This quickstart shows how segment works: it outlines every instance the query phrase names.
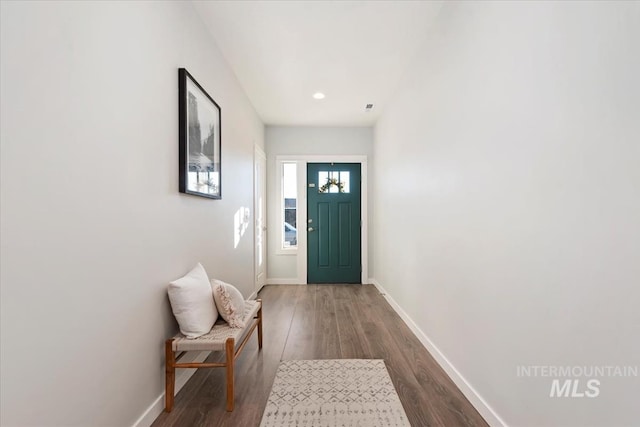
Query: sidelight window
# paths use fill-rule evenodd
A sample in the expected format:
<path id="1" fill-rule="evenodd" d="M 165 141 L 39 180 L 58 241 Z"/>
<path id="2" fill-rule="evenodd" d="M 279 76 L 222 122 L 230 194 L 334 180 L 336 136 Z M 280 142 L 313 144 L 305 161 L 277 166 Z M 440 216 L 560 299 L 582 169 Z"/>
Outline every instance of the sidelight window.
<path id="1" fill-rule="evenodd" d="M 294 162 L 282 162 L 282 187 L 281 191 L 282 197 L 282 206 L 281 249 L 288 249 L 297 248 L 297 241 L 298 237 L 297 228 L 297 164 Z"/>

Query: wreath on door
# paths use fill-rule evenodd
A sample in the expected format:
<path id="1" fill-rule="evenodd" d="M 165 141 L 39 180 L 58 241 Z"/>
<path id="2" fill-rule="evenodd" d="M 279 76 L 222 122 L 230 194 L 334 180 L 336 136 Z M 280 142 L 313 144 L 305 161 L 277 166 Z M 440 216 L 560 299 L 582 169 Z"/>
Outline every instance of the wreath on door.
<path id="1" fill-rule="evenodd" d="M 345 192 L 344 187 L 344 183 L 339 181 L 335 178 L 328 178 L 326 183 L 319 188 L 319 192 L 322 193 L 327 193 L 332 186 L 337 186 L 339 190 L 340 194 Z"/>

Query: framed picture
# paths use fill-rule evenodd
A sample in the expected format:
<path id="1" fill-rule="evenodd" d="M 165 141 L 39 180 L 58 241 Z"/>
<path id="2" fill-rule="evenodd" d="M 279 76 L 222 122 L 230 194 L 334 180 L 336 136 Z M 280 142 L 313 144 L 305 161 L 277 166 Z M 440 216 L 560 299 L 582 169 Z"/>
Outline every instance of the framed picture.
<path id="1" fill-rule="evenodd" d="M 221 199 L 221 108 L 184 68 L 179 68 L 179 192 L 215 199 Z"/>

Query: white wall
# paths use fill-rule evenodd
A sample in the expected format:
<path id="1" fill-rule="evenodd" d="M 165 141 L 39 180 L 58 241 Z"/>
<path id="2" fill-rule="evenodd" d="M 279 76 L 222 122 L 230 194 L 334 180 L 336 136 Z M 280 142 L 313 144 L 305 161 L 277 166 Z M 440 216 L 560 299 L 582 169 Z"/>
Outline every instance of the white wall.
<path id="1" fill-rule="evenodd" d="M 640 420 L 640 378 L 602 378 L 598 398 L 549 398 L 551 378 L 517 378 L 517 365 L 640 365 L 640 193 L 640 2 L 446 2 L 429 39 L 375 128 L 374 173 L 376 190 L 373 249 L 377 280 L 503 420 L 510 426 L 588 426 L 637 425 Z"/>
<path id="2" fill-rule="evenodd" d="M 253 232 L 251 227 L 234 248 L 234 214 L 242 207 L 252 207 L 252 164 L 254 141 L 263 147 L 264 128 L 198 16 L 188 2 L 1 2 L 1 10 L 1 294 L 1 425 L 6 426 L 52 425 L 79 426 L 129 426 L 164 392 L 163 341 L 177 330 L 166 296 L 166 285 L 201 260 L 210 275 L 235 283 L 247 297 L 253 290 Z M 186 67 L 222 107 L 223 199 L 219 201 L 178 194 L 178 67 Z"/>
<path id="3" fill-rule="evenodd" d="M 279 246 L 279 214 L 280 204 L 277 174 L 279 170 L 276 164 L 276 156 L 341 155 L 364 155 L 371 162 L 373 150 L 373 129 L 369 127 L 301 127 L 267 126 L 265 132 L 267 161 L 268 241 L 268 253 L 267 257 L 268 281 L 296 280 L 297 276 L 297 255 L 286 255 L 278 254 L 276 250 Z M 369 207 L 371 206 L 372 187 L 368 186 L 368 193 Z M 369 217 L 373 217 L 369 208 Z M 371 171 L 371 163 L 369 163 L 369 171 Z"/>

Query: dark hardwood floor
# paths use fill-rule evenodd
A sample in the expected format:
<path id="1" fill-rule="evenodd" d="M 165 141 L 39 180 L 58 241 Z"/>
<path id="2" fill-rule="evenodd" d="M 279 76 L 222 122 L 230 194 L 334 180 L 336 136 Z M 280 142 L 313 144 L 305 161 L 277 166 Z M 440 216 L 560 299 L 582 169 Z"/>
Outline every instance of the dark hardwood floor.
<path id="1" fill-rule="evenodd" d="M 160 415 L 152 426 L 208 426 L 253 427 L 259 425 L 279 362 L 286 359 L 323 359 L 356 358 L 384 359 L 393 382 L 409 419 L 413 427 L 440 426 L 488 426 L 485 422 L 373 285 L 307 285 L 303 286 L 265 286 L 258 296 L 263 299 L 264 333 L 264 347 L 258 353 L 257 338 L 252 337 L 237 362 L 235 370 L 235 409 L 232 413 L 225 412 L 225 381 L 223 369 L 199 369 L 176 396 L 174 411 Z M 213 353 L 208 361 L 222 360 L 222 354 Z"/>

